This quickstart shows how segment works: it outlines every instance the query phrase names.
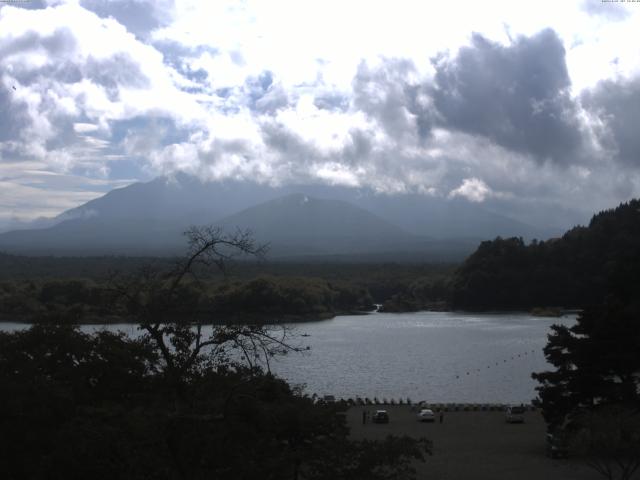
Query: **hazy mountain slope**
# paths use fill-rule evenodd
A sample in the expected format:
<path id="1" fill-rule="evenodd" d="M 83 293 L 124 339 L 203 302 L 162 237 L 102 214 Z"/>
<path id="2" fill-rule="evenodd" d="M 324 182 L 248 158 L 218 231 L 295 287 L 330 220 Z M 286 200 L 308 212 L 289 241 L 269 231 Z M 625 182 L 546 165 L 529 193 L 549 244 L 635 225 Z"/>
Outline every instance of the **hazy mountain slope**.
<path id="1" fill-rule="evenodd" d="M 221 182 L 204 183 L 197 179 L 186 175 L 179 175 L 174 179 L 158 178 L 150 182 L 134 184 L 111 192 L 59 216 L 59 220 L 81 217 L 122 218 L 161 218 L 168 222 L 177 220 L 181 223 L 208 223 L 271 199 L 299 192 L 318 198 L 342 200 L 367 210 L 411 233 L 437 238 L 468 237 L 478 239 L 493 238 L 497 236 L 522 236 L 526 238 L 547 238 L 560 232 L 528 225 L 512 218 L 489 211 L 483 205 L 460 199 L 444 199 L 415 194 L 401 195 L 378 194 L 368 190 L 326 185 L 294 185 L 279 187 L 229 180 Z"/>
<path id="2" fill-rule="evenodd" d="M 340 200 L 320 199 L 301 194 L 290 194 L 244 210 L 216 223 L 228 229 L 242 228 L 252 230 L 258 240 L 271 243 L 271 251 L 280 255 L 309 254 L 327 254 L 380 251 L 394 249 L 417 248 L 421 239 L 404 231 L 370 212 Z"/>
<path id="3" fill-rule="evenodd" d="M 51 227 L 42 229 L 12 231 L 0 235 L 0 250 L 25 254 L 48 255 L 92 255 L 115 254 L 138 255 L 161 255 L 181 252 L 186 244 L 182 234 L 184 228 L 154 219 L 124 218 L 106 220 L 102 218 L 93 217 L 86 219 L 78 218 L 65 221 Z"/>
<path id="4" fill-rule="evenodd" d="M 217 219 L 277 196 L 279 192 L 270 187 L 251 183 L 233 181 L 206 183 L 188 175 L 179 175 L 172 179 L 160 177 L 149 182 L 132 184 L 126 187 L 113 190 L 105 195 L 65 212 L 59 216 L 60 220 L 75 218 L 150 218 L 171 221 L 178 220 L 182 223 L 209 223 Z"/>
<path id="5" fill-rule="evenodd" d="M 416 234 L 425 235 L 440 239 L 451 238 L 465 238 L 486 239 L 498 236 L 522 236 L 526 238 L 548 238 L 556 233 L 548 229 L 535 227 L 511 218 L 487 210 L 483 205 L 469 202 L 463 199 L 444 199 L 421 195 L 411 194 L 407 195 L 372 195 L 364 196 L 357 200 L 356 204 L 373 212 Z"/>
<path id="6" fill-rule="evenodd" d="M 0 250 L 23 253 L 90 254 L 114 253 L 143 254 L 174 253 L 185 245 L 181 234 L 189 225 L 214 223 L 223 219 L 226 226 L 243 225 L 259 231 L 261 238 L 275 243 L 289 255 L 320 253 L 335 254 L 369 253 L 383 249 L 389 254 L 410 255 L 416 251 L 447 252 L 456 243 L 457 257 L 474 248 L 474 242 L 498 236 L 549 237 L 543 230 L 488 211 L 483 206 L 458 199 L 442 199 L 417 195 L 382 195 L 366 190 L 324 185 L 310 185 L 277 187 L 237 181 L 204 183 L 194 177 L 179 175 L 172 179 L 161 178 L 120 188 L 60 215 L 54 221 L 55 225 L 44 228 L 0 233 Z M 318 219 L 295 209 L 291 199 L 274 204 L 269 201 L 301 191 L 310 197 L 328 199 L 306 206 Z M 290 220 L 294 214 L 299 215 L 297 231 L 291 230 Z M 266 202 L 260 210 L 251 209 Z M 356 238 L 348 232 L 360 232 Z"/>

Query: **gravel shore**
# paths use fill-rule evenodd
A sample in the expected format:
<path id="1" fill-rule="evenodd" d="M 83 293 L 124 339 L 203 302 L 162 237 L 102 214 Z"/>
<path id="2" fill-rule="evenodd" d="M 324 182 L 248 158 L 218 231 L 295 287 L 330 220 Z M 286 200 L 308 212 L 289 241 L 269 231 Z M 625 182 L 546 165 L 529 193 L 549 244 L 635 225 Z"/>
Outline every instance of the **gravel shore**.
<path id="1" fill-rule="evenodd" d="M 346 413 L 353 438 L 381 439 L 388 435 L 407 435 L 415 437 L 426 437 L 434 442 L 434 451 L 425 464 L 417 464 L 420 479 L 441 480 L 495 480 L 499 479 L 538 480 L 560 479 L 565 480 L 595 480 L 603 478 L 577 458 L 551 460 L 545 454 L 545 440 L 546 426 L 539 412 L 526 412 L 524 424 L 506 424 L 504 413 L 499 411 L 461 411 L 444 413 L 444 422 L 440 425 L 437 414 L 435 423 L 422 423 L 417 421 L 415 412 L 405 405 L 379 406 L 353 407 Z M 377 409 L 387 409 L 391 421 L 387 424 L 362 424 L 362 411 L 367 410 L 372 413 Z"/>

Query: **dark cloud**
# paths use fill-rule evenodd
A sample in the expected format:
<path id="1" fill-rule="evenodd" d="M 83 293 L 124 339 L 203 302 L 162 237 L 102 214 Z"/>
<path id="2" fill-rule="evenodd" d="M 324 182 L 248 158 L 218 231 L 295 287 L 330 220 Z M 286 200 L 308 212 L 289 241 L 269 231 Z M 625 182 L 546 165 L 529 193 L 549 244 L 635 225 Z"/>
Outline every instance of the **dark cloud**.
<path id="1" fill-rule="evenodd" d="M 41 35 L 33 30 L 22 35 L 0 43 L 0 58 L 5 66 L 11 64 L 10 71 L 0 67 L 0 71 L 6 71 L 22 85 L 28 85 L 38 82 L 55 80 L 62 83 L 73 83 L 81 81 L 82 73 L 79 66 L 74 63 L 68 58 L 76 48 L 76 40 L 72 33 L 66 28 L 56 29 L 51 35 Z M 40 67 L 35 67 L 31 64 L 17 61 L 11 58 L 16 55 L 27 55 L 39 52 L 44 52 L 49 60 L 54 60 Z"/>
<path id="2" fill-rule="evenodd" d="M 174 119 L 168 117 L 152 116 L 137 116 L 129 119 L 113 121 L 110 126 L 111 141 L 115 143 L 124 145 L 129 153 L 143 155 L 147 155 L 154 150 L 169 144 L 180 143 L 187 141 L 192 132 L 188 129 L 177 126 Z"/>
<path id="3" fill-rule="evenodd" d="M 262 137 L 265 145 L 281 154 L 286 162 L 290 162 L 294 165 L 299 166 L 304 164 L 315 158 L 320 154 L 298 135 L 280 123 L 274 122 L 266 122 L 261 125 Z"/>
<path id="4" fill-rule="evenodd" d="M 234 91 L 233 88 L 229 87 L 223 87 L 225 88 L 220 88 L 215 90 L 215 94 L 220 98 L 226 99 L 230 97 Z"/>
<path id="5" fill-rule="evenodd" d="M 605 126 L 604 131 L 600 132 L 600 141 L 604 147 L 616 152 L 616 158 L 623 163 L 640 167 L 640 138 L 638 125 L 640 108 L 640 77 L 630 80 L 611 80 L 600 82 L 595 89 L 583 93 L 582 98 L 583 105 L 587 110 L 596 115 Z"/>
<path id="6" fill-rule="evenodd" d="M 74 136 L 71 118 L 57 114 L 58 106 L 50 95 L 46 95 L 47 86 L 56 81 L 67 83 L 80 81 L 82 76 L 77 66 L 65 59 L 69 51 L 73 51 L 76 45 L 76 40 L 67 28 L 55 30 L 51 35 L 41 35 L 32 31 L 7 41 L 0 43 L 0 59 L 2 63 L 0 73 L 7 75 L 4 85 L 0 86 L 0 124 L 2 128 L 0 134 L 0 141 L 14 141 L 2 149 L 10 149 L 12 158 L 23 158 L 23 142 L 39 141 L 35 137 L 44 132 L 35 132 L 31 129 L 34 121 L 33 114 L 24 99 L 23 89 L 35 86 L 38 91 L 43 94 L 37 106 L 38 114 L 55 126 L 56 137 L 46 142 L 46 146 L 62 145 Z M 28 55 L 35 52 L 44 53 L 56 62 L 37 68 L 11 58 L 17 55 Z"/>
<path id="7" fill-rule="evenodd" d="M 437 122 L 438 113 L 434 107 L 429 93 L 430 87 L 423 85 L 413 85 L 406 88 L 405 94 L 407 98 L 407 108 L 409 112 L 415 116 L 417 130 L 420 139 L 423 140 L 429 138 L 432 129 Z"/>
<path id="8" fill-rule="evenodd" d="M 242 139 L 219 139 L 215 138 L 207 145 L 207 149 L 199 152 L 199 159 L 204 166 L 214 166 L 225 157 L 229 155 L 239 156 L 248 161 L 251 160 L 251 143 Z"/>
<path id="9" fill-rule="evenodd" d="M 604 2 L 601 0 L 585 0 L 582 5 L 583 11 L 593 16 L 600 16 L 608 20 L 615 21 L 620 21 L 626 19 L 631 13 L 618 3 L 614 2 Z"/>
<path id="10" fill-rule="evenodd" d="M 365 62 L 361 63 L 352 83 L 354 93 L 353 100 L 354 106 L 376 120 L 391 137 L 399 139 L 408 134 L 420 133 L 422 137 L 427 136 L 432 126 L 434 113 L 427 105 L 420 105 L 419 98 L 420 86 L 411 82 L 410 77 L 416 73 L 415 65 L 410 60 L 400 59 L 388 59 L 376 68 L 370 68 Z"/>
<path id="11" fill-rule="evenodd" d="M 79 63 L 72 58 L 76 45 L 76 40 L 72 33 L 66 28 L 56 29 L 51 35 L 40 35 L 33 31 L 0 44 L 0 59 L 6 64 L 12 63 L 10 70 L 5 70 L 23 86 L 36 85 L 45 89 L 54 82 L 66 84 L 79 82 L 86 78 L 103 87 L 107 95 L 111 101 L 118 101 L 120 87 L 139 88 L 147 88 L 151 82 L 142 72 L 139 65 L 129 54 L 121 52 L 105 59 L 97 59 L 90 56 L 84 63 Z M 12 61 L 12 57 L 16 55 L 27 55 L 37 52 L 45 52 L 49 61 L 44 65 L 37 67 L 28 62 Z"/>
<path id="12" fill-rule="evenodd" d="M 75 141 L 75 134 L 73 130 L 73 120 L 69 115 L 60 114 L 60 109 L 55 96 L 46 94 L 46 85 L 51 85 L 51 77 L 47 76 L 45 70 L 49 71 L 66 80 L 74 69 L 64 62 L 54 68 L 42 68 L 37 71 L 30 71 L 17 68 L 11 69 L 11 76 L 7 76 L 5 82 L 0 85 L 0 142 L 7 142 L 0 146 L 0 151 L 13 159 L 28 159 L 34 157 L 29 151 L 28 145 L 40 145 L 49 150 L 65 146 Z M 30 95 L 26 96 L 22 93 L 24 89 L 31 89 L 34 85 L 41 95 L 37 104 L 28 105 L 25 98 L 34 98 Z M 51 124 L 56 135 L 49 139 L 51 133 L 47 127 L 43 130 L 34 129 L 34 125 Z"/>
<path id="13" fill-rule="evenodd" d="M 90 56 L 85 63 L 76 63 L 70 58 L 76 46 L 76 40 L 71 32 L 65 28 L 57 30 L 50 35 L 42 36 L 35 32 L 31 32 L 0 45 L 0 59 L 9 59 L 13 55 L 44 51 L 50 61 L 41 67 L 35 68 L 30 63 L 12 62 L 10 74 L 22 84 L 26 85 L 43 81 L 47 82 L 56 81 L 62 83 L 79 83 L 83 78 L 87 78 L 104 87 L 113 96 L 117 96 L 118 87 L 145 88 L 150 84 L 149 80 L 142 72 L 138 64 L 129 54 L 121 52 L 105 59 L 96 59 Z"/>
<path id="14" fill-rule="evenodd" d="M 569 94 L 570 81 L 565 60 L 565 51 L 562 42 L 554 31 L 547 29 L 531 37 L 520 37 L 512 45 L 505 47 L 492 42 L 477 34 L 473 36 L 472 45 L 461 49 L 455 58 L 443 56 L 432 61 L 436 70 L 435 83 L 432 93 L 435 104 L 444 121 L 445 126 L 472 134 L 482 135 L 507 148 L 532 155 L 540 161 L 551 160 L 558 163 L 570 162 L 581 145 L 582 139 L 576 106 Z"/>
<path id="15" fill-rule="evenodd" d="M 111 101 L 117 101 L 119 98 L 119 91 L 120 87 L 144 89 L 149 87 L 150 81 L 141 70 L 139 65 L 130 55 L 120 52 L 108 58 L 98 60 L 90 57 L 83 67 L 84 73 L 84 77 L 105 88 L 107 95 Z"/>
<path id="16" fill-rule="evenodd" d="M 30 10 L 34 10 L 47 8 L 48 2 L 44 0 L 31 0 L 26 2 L 4 3 L 0 3 L 0 10 L 4 7 L 9 6 Z"/>
<path id="17" fill-rule="evenodd" d="M 374 141 L 372 133 L 357 129 L 353 129 L 350 133 L 350 142 L 344 146 L 341 156 L 345 163 L 355 165 L 370 157 L 373 151 Z"/>
<path id="18" fill-rule="evenodd" d="M 51 35 L 42 35 L 35 31 L 30 31 L 16 38 L 11 38 L 10 42 L 4 42 L 0 44 L 0 58 L 7 58 L 13 55 L 29 52 L 44 50 L 48 58 L 56 58 L 63 57 L 75 49 L 76 42 L 75 38 L 69 29 L 65 28 L 56 29 Z"/>
<path id="19" fill-rule="evenodd" d="M 91 11 L 104 18 L 111 17 L 126 27 L 128 31 L 143 39 L 147 38 L 150 32 L 167 24 L 169 19 L 169 13 L 173 6 L 173 2 L 148 0 L 81 0 L 81 6 Z"/>
<path id="20" fill-rule="evenodd" d="M 183 45 L 175 41 L 163 39 L 163 40 L 152 42 L 152 46 L 163 54 L 163 62 L 173 68 L 189 80 L 200 83 L 204 83 L 208 77 L 208 73 L 202 68 L 195 69 L 191 67 L 191 60 L 200 56 L 205 53 L 209 53 L 212 57 L 221 54 L 216 48 L 204 45 L 200 45 L 192 47 Z"/>
<path id="21" fill-rule="evenodd" d="M 6 142 L 19 139 L 22 131 L 31 124 L 26 105 L 17 99 L 17 90 L 14 90 L 15 85 L 5 85 L 0 82 L 0 142 Z"/>

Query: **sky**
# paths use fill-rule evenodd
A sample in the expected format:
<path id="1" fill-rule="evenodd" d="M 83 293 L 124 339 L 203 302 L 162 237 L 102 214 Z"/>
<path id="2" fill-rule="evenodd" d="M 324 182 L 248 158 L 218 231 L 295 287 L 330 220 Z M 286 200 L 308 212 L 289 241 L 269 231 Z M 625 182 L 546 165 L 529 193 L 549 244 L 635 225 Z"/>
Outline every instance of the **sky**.
<path id="1" fill-rule="evenodd" d="M 294 0 L 240 1 L 104 0 L 0 0 L 0 227 L 41 217 L 51 217 L 120 186 L 182 171 L 208 181 L 242 179 L 275 185 L 321 183 L 361 188 L 386 195 L 413 193 L 485 204 L 506 214 L 541 217 L 562 210 L 588 214 L 640 195 L 640 2 L 586 1 L 459 1 L 455 2 Z"/>

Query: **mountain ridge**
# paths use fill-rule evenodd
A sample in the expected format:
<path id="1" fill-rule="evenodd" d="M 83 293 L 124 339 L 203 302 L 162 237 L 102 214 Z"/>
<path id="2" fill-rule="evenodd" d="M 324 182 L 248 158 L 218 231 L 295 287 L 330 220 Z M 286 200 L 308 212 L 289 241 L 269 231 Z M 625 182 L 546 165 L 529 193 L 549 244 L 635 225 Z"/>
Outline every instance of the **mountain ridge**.
<path id="1" fill-rule="evenodd" d="M 470 253 L 480 239 L 515 235 L 540 238 L 544 234 L 540 229 L 489 211 L 481 206 L 457 199 L 445 200 L 415 195 L 393 196 L 339 186 L 316 185 L 275 187 L 269 185 L 239 181 L 206 183 L 182 173 L 173 178 L 159 177 L 149 182 L 141 182 L 113 190 L 102 196 L 59 214 L 54 225 L 42 228 L 16 230 L 0 234 L 0 250 L 31 254 L 147 254 L 160 255 L 180 252 L 185 243 L 182 233 L 191 225 L 213 224 L 218 223 L 231 228 L 239 227 L 268 232 L 260 238 L 267 243 L 277 241 L 273 252 L 278 255 L 293 255 L 320 254 L 335 255 L 397 251 L 403 254 L 433 249 L 435 242 L 440 242 L 440 252 L 450 238 L 465 241 L 458 245 L 459 254 Z M 311 222 L 303 216 L 296 217 L 299 227 L 295 236 L 290 228 L 291 214 L 277 213 L 277 198 L 298 198 L 294 195 L 316 199 L 333 213 L 324 212 L 322 222 Z M 347 211 L 353 215 L 351 222 L 360 225 L 358 238 L 355 234 L 350 242 L 345 239 L 349 224 L 344 217 Z M 267 218 L 279 225 L 267 228 L 260 224 Z M 257 206 L 260 214 L 254 213 L 251 222 L 248 217 Z M 315 223 L 324 224 L 324 228 L 314 229 Z M 315 233 L 304 236 L 303 231 Z M 326 236 L 324 244 L 318 240 Z"/>

